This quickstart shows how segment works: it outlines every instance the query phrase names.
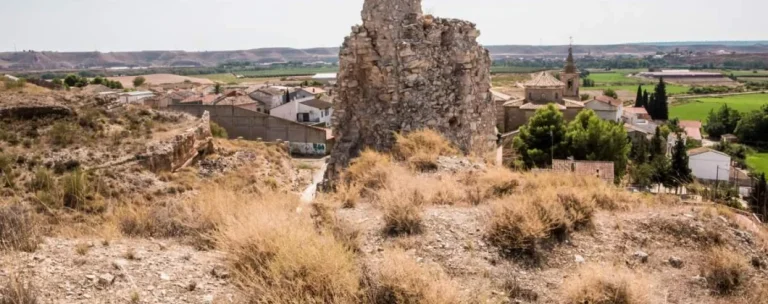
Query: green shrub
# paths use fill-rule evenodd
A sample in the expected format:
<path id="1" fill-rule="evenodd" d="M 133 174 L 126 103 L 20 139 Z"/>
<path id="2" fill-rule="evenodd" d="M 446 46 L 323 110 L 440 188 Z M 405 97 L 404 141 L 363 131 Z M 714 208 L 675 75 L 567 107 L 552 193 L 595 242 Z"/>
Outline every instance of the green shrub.
<path id="1" fill-rule="evenodd" d="M 51 129 L 49 133 L 50 139 L 52 144 L 59 147 L 66 147 L 74 143 L 78 132 L 72 124 L 64 121 L 61 121 L 54 124 Z"/>
<path id="2" fill-rule="evenodd" d="M 35 172 L 35 176 L 33 178 L 30 186 L 32 190 L 41 191 L 49 191 L 55 187 L 55 180 L 52 171 L 48 169 L 43 167 L 39 167 Z"/>
<path id="3" fill-rule="evenodd" d="M 91 182 L 88 175 L 80 169 L 77 169 L 62 178 L 61 184 L 63 204 L 65 207 L 83 211 L 100 211 L 101 209 L 96 199 L 95 194 L 91 186 Z"/>
<path id="4" fill-rule="evenodd" d="M 222 127 L 214 122 L 210 122 L 210 124 L 211 132 L 214 137 L 221 138 L 228 138 L 228 134 L 225 128 Z"/>

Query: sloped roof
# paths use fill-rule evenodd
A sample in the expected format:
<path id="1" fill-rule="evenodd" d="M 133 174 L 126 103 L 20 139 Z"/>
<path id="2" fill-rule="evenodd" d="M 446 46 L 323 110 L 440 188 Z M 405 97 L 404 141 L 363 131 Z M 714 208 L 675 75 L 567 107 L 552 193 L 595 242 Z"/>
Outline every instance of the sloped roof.
<path id="1" fill-rule="evenodd" d="M 564 103 L 565 101 L 565 106 L 569 108 L 581 108 L 585 107 L 585 104 L 582 102 L 567 99 L 563 99 Z"/>
<path id="2" fill-rule="evenodd" d="M 266 88 L 261 88 L 256 91 L 261 92 L 269 95 L 278 96 L 286 94 L 284 93 L 286 92 L 277 88 L 271 87 L 264 87 Z"/>
<path id="3" fill-rule="evenodd" d="M 684 129 L 686 133 L 688 136 L 689 137 L 700 141 L 703 138 L 701 134 L 700 128 L 692 127 L 684 127 Z"/>
<path id="4" fill-rule="evenodd" d="M 533 79 L 529 81 L 524 84 L 525 87 L 564 87 L 565 84 L 548 73 L 546 72 L 536 73 L 533 77 Z"/>
<path id="5" fill-rule="evenodd" d="M 730 157 L 730 156 L 722 152 L 712 149 L 706 147 L 703 147 L 694 149 L 688 151 L 688 156 L 693 156 L 711 152 L 714 153 L 725 156 Z"/>
<path id="6" fill-rule="evenodd" d="M 246 95 L 239 95 L 237 96 L 228 96 L 216 101 L 215 105 L 241 105 L 258 103 L 263 105 L 263 102 L 253 100 L 253 99 Z"/>
<path id="7" fill-rule="evenodd" d="M 625 113 L 638 114 L 643 114 L 647 115 L 648 114 L 647 110 L 643 107 L 628 107 L 623 109 Z"/>
<path id="8" fill-rule="evenodd" d="M 623 104 L 620 100 L 613 98 L 609 96 L 602 95 L 594 98 L 590 101 L 595 101 L 611 105 L 617 107 Z"/>
<path id="9" fill-rule="evenodd" d="M 332 104 L 328 102 L 316 99 L 313 99 L 301 102 L 303 104 L 307 106 L 308 106 L 323 110 L 323 109 L 327 109 L 332 107 Z"/>
<path id="10" fill-rule="evenodd" d="M 532 109 L 536 110 L 538 109 L 547 107 L 548 104 L 541 104 L 527 103 L 521 106 L 520 105 L 520 109 L 528 110 Z M 557 109 L 562 111 L 566 109 L 566 107 L 560 104 L 554 104 L 554 105 Z"/>
<path id="11" fill-rule="evenodd" d="M 311 94 L 323 94 L 327 92 L 325 90 L 321 88 L 311 87 L 305 87 L 300 89 Z"/>
<path id="12" fill-rule="evenodd" d="M 494 99 L 494 101 L 507 101 L 511 99 L 512 98 L 511 96 L 494 90 L 490 90 L 491 93 Z"/>
<path id="13" fill-rule="evenodd" d="M 702 124 L 700 121 L 686 120 L 683 120 L 679 121 L 679 126 L 683 128 L 699 128 L 699 130 L 702 126 Z"/>

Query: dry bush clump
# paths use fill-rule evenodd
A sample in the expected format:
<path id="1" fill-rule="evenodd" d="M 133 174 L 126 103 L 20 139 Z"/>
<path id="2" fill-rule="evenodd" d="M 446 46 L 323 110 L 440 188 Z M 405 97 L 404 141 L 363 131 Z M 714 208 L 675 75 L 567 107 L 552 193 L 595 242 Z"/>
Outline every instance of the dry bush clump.
<path id="1" fill-rule="evenodd" d="M 312 204 L 312 211 L 311 216 L 319 233 L 329 233 L 350 250 L 355 252 L 359 252 L 360 242 L 360 231 L 355 229 L 346 222 L 340 219 L 335 215 L 334 210 L 328 203 L 322 202 L 322 199 L 316 199 L 316 201 L 321 201 Z"/>
<path id="2" fill-rule="evenodd" d="M 744 300 L 743 303 L 748 304 L 768 304 L 768 281 L 764 280 L 756 279 L 748 286 L 744 296 Z"/>
<path id="3" fill-rule="evenodd" d="M 701 275 L 706 278 L 711 289 L 719 294 L 724 295 L 732 294 L 746 283 L 749 267 L 744 257 L 734 252 L 722 247 L 714 247 L 704 254 L 704 259 L 701 268 Z"/>
<path id="4" fill-rule="evenodd" d="M 425 129 L 405 134 L 407 135 L 395 134 L 396 139 L 396 143 L 393 149 L 393 153 L 396 158 L 400 160 L 407 160 L 415 156 L 439 156 L 455 155 L 459 152 L 444 137 L 435 131 L 430 129 Z"/>
<path id="5" fill-rule="evenodd" d="M 241 209 L 223 224 L 217 236 L 218 246 L 228 254 L 228 263 L 236 283 L 253 303 L 354 303 L 358 301 L 360 282 L 360 270 L 355 261 L 355 254 L 331 234 L 318 232 L 314 222 L 307 213 L 297 213 L 298 198 L 279 194 L 270 194 L 253 198 L 246 208 Z"/>
<path id="6" fill-rule="evenodd" d="M 430 268 L 417 262 L 401 250 L 383 252 L 383 262 L 374 273 L 367 280 L 368 289 L 366 293 L 367 302 L 377 304 L 400 303 L 445 304 L 460 303 L 459 287 L 457 283 L 451 280 L 437 268 Z"/>
<path id="7" fill-rule="evenodd" d="M 550 191 L 533 193 L 522 195 L 516 195 L 492 202 L 492 210 L 487 231 L 487 237 L 490 242 L 501 249 L 505 255 L 521 253 L 536 257 L 540 252 L 539 247 L 549 240 L 565 241 L 570 231 L 590 226 L 595 209 L 594 201 L 581 194 L 577 190 L 566 188 L 557 193 Z"/>
<path id="8" fill-rule="evenodd" d="M 357 204 L 361 197 L 362 187 L 358 184 L 354 182 L 349 183 L 339 183 L 335 190 L 335 199 L 341 202 L 343 208 L 354 208 Z"/>
<path id="9" fill-rule="evenodd" d="M 422 233 L 423 220 L 422 216 L 423 208 L 426 200 L 423 194 L 416 189 L 412 188 L 400 188 L 390 187 L 378 191 L 376 199 L 377 203 L 383 212 L 385 225 L 384 232 L 390 235 L 410 235 Z"/>
<path id="10" fill-rule="evenodd" d="M 599 267 L 586 267 L 580 271 L 578 275 L 571 276 L 564 284 L 565 287 L 563 303 L 574 304 L 594 303 L 599 304 L 642 304 L 651 303 L 649 285 L 644 279 L 624 269 Z"/>
<path id="11" fill-rule="evenodd" d="M 38 222 L 33 212 L 21 204 L 16 203 L 10 205 L 0 206 L 0 250 L 17 250 L 31 252 L 36 250 L 41 240 L 38 229 Z"/>
<path id="12" fill-rule="evenodd" d="M 358 158 L 354 159 L 346 170 L 344 183 L 353 184 L 357 184 L 364 188 L 367 192 L 374 191 L 383 187 L 389 182 L 394 167 L 389 156 L 384 154 L 379 153 L 372 150 L 364 150 Z"/>
<path id="13" fill-rule="evenodd" d="M 461 179 L 462 183 L 466 185 L 465 193 L 468 201 L 473 205 L 478 205 L 490 199 L 503 197 L 512 194 L 520 185 L 519 177 L 507 168 L 499 167 L 492 167 L 481 173 L 471 172 L 467 174 Z"/>
<path id="14" fill-rule="evenodd" d="M 39 291 L 32 285 L 31 281 L 26 281 L 26 282 L 17 276 L 11 274 L 4 286 L 0 286 L 0 304 L 36 304 L 40 302 L 37 295 Z"/>

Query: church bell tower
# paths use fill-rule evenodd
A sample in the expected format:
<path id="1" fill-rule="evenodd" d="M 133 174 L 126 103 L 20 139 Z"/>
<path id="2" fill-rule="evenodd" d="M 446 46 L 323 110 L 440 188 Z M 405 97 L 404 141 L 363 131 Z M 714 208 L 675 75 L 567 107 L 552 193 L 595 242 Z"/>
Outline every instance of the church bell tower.
<path id="1" fill-rule="evenodd" d="M 576 67 L 574 61 L 573 56 L 573 52 L 572 39 L 569 48 L 566 64 L 563 70 L 560 74 L 560 78 L 562 82 L 566 84 L 563 96 L 565 97 L 574 98 L 578 101 L 580 97 L 579 95 L 580 81 L 580 73 Z"/>

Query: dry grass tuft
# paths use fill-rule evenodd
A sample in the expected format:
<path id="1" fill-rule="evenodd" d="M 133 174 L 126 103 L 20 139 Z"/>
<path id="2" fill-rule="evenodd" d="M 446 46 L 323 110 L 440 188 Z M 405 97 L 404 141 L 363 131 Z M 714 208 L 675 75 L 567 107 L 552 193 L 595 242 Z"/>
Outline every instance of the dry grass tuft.
<path id="1" fill-rule="evenodd" d="M 748 304 L 768 304 L 768 281 L 762 280 L 757 279 L 752 282 L 745 293 L 744 299 L 743 303 Z"/>
<path id="2" fill-rule="evenodd" d="M 346 222 L 336 217 L 333 209 L 326 204 L 322 203 L 314 203 L 312 206 L 312 211 L 311 216 L 319 233 L 323 234 L 330 233 L 338 241 L 344 245 L 351 251 L 358 252 L 360 245 L 360 232 L 352 227 Z"/>
<path id="3" fill-rule="evenodd" d="M 384 233 L 395 236 L 400 235 L 412 235 L 421 233 L 423 221 L 422 216 L 422 210 L 426 200 L 423 194 L 414 188 L 407 188 L 391 187 L 377 191 L 377 203 L 384 213 L 384 220 L 385 224 Z"/>
<path id="4" fill-rule="evenodd" d="M 459 288 L 458 284 L 448 278 L 438 268 L 432 269 L 418 263 L 401 250 L 384 252 L 383 262 L 372 276 L 368 280 L 368 290 L 366 294 L 369 303 L 381 304 L 394 303 L 448 304 L 461 302 L 458 292 Z"/>
<path id="5" fill-rule="evenodd" d="M 34 252 L 37 248 L 41 240 L 38 229 L 38 222 L 34 213 L 24 206 L 20 204 L 12 204 L 10 205 L 0 206 L 0 250 L 17 250 L 29 252 Z"/>
<path id="6" fill-rule="evenodd" d="M 354 253 L 331 234 L 319 233 L 312 219 L 305 213 L 297 213 L 298 200 L 295 196 L 289 199 L 284 195 L 271 194 L 253 198 L 246 208 L 241 209 L 223 224 L 217 236 L 218 246 L 228 254 L 228 262 L 236 283 L 254 303 L 357 303 L 360 284 L 360 270 L 355 261 Z"/>
<path id="7" fill-rule="evenodd" d="M 394 166 L 389 156 L 370 150 L 364 150 L 360 156 L 352 161 L 345 174 L 345 182 L 349 184 L 357 184 L 369 191 L 374 191 L 383 187 L 388 183 Z"/>
<path id="8" fill-rule="evenodd" d="M 701 275 L 706 278 L 709 285 L 713 290 L 719 294 L 724 295 L 732 294 L 746 283 L 749 267 L 744 257 L 727 249 L 720 247 L 712 247 L 704 256 L 704 260 L 701 266 Z"/>
<path id="9" fill-rule="evenodd" d="M 490 199 L 503 197 L 512 194 L 519 187 L 520 183 L 517 175 L 512 172 L 508 169 L 501 167 L 492 167 L 481 173 L 470 173 L 463 177 L 462 181 L 466 186 L 465 192 L 468 201 L 473 205 L 478 205 Z"/>
<path id="10" fill-rule="evenodd" d="M 451 144 L 451 143 L 434 130 L 429 129 L 425 129 L 405 134 L 407 135 L 395 134 L 396 139 L 396 143 L 393 150 L 393 155 L 400 160 L 406 160 L 416 156 L 440 156 L 455 155 L 459 152 Z"/>
<path id="11" fill-rule="evenodd" d="M 81 242 L 81 243 L 76 244 L 75 249 L 75 251 L 78 255 L 83 256 L 87 254 L 89 252 L 90 248 L 89 244 Z"/>
<path id="12" fill-rule="evenodd" d="M 641 278 L 626 270 L 613 268 L 614 269 L 606 269 L 603 267 L 586 267 L 580 271 L 578 275 L 572 276 L 564 283 L 565 289 L 563 303 L 570 304 L 582 304 L 586 303 L 607 304 L 641 304 L 652 303 L 649 297 L 650 293 L 647 282 Z"/>
<path id="13" fill-rule="evenodd" d="M 595 209 L 593 201 L 575 189 L 565 188 L 556 194 L 551 191 L 517 195 L 497 201 L 492 204 L 492 210 L 487 231 L 487 237 L 491 243 L 500 248 L 505 255 L 511 255 L 522 253 L 535 257 L 539 255 L 541 245 L 551 240 L 564 241 L 570 231 L 590 226 Z"/>
<path id="14" fill-rule="evenodd" d="M 362 187 L 358 184 L 353 182 L 351 183 L 339 183 L 335 190 L 335 199 L 341 202 L 343 208 L 354 208 L 357 204 L 361 197 Z"/>
<path id="15" fill-rule="evenodd" d="M 15 275 L 11 275 L 5 285 L 0 287 L 0 304 L 35 304 L 39 303 L 38 296 L 37 298 L 38 291 L 29 280 L 26 282 Z"/>

